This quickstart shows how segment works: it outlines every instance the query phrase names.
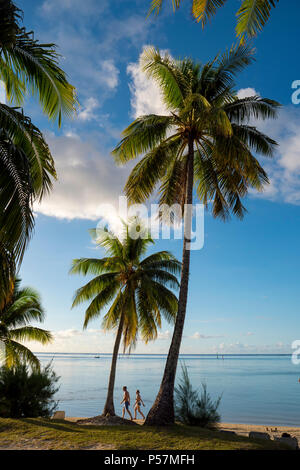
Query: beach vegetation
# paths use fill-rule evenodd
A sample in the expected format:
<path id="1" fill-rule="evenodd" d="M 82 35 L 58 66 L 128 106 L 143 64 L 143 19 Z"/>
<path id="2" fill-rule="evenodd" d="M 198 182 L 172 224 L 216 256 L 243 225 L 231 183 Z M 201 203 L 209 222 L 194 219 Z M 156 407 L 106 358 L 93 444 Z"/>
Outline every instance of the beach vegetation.
<path id="1" fill-rule="evenodd" d="M 176 420 L 188 425 L 195 426 L 199 426 L 205 428 L 213 428 L 220 422 L 221 417 L 218 411 L 222 396 L 221 395 L 214 401 L 207 390 L 207 385 L 202 382 L 202 391 L 193 388 L 189 377 L 187 368 L 184 363 L 182 366 L 182 375 L 178 385 L 175 388 L 175 414 Z"/>
<path id="2" fill-rule="evenodd" d="M 59 379 L 53 370 L 51 364 L 41 369 L 30 369 L 27 364 L 20 363 L 13 367 L 2 366 L 0 369 L 0 416 L 6 418 L 44 417 L 50 417 L 56 409 L 58 404 L 53 398 L 58 389 L 56 385 Z"/>
<path id="3" fill-rule="evenodd" d="M 14 281 L 12 293 L 6 295 L 5 300 L 0 310 L 0 365 L 2 360 L 8 368 L 10 368 L 19 364 L 26 363 L 36 369 L 40 369 L 40 362 L 36 355 L 26 346 L 22 342 L 33 341 L 43 344 L 47 344 L 51 342 L 53 338 L 50 332 L 33 325 L 32 327 L 31 322 L 40 323 L 44 321 L 45 317 L 45 313 L 39 293 L 34 289 L 30 287 L 21 288 L 21 280 L 17 278 Z"/>
<path id="4" fill-rule="evenodd" d="M 14 275 L 23 255 L 33 230 L 34 222 L 33 203 L 42 199 L 50 190 L 56 175 L 54 161 L 46 141 L 42 133 L 24 113 L 21 107 L 28 96 L 36 97 L 42 110 L 48 118 L 61 124 L 63 115 L 72 116 L 77 108 L 77 100 L 74 87 L 69 83 L 66 75 L 59 65 L 60 56 L 54 43 L 44 44 L 36 39 L 33 32 L 27 30 L 23 24 L 23 13 L 12 0 L 0 0 L 0 81 L 5 90 L 6 102 L 0 102 L 0 259 L 1 263 L 0 274 L 0 300 L 12 288 Z"/>

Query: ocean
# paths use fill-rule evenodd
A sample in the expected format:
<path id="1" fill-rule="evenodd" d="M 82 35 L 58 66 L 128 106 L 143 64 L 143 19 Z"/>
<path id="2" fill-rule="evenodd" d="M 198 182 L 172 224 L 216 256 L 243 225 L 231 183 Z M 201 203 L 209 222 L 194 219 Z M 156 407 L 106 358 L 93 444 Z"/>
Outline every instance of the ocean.
<path id="1" fill-rule="evenodd" d="M 196 388 L 201 388 L 201 383 L 206 383 L 208 391 L 214 399 L 223 394 L 219 410 L 223 422 L 286 426 L 300 426 L 300 366 L 292 363 L 290 355 L 226 355 L 217 357 L 216 355 L 180 355 L 180 363 L 184 362 L 187 367 L 192 384 Z M 89 354 L 37 353 L 43 366 L 51 361 L 55 371 L 60 377 L 59 383 L 60 387 L 55 397 L 59 402 L 58 410 L 64 410 L 67 416 L 88 417 L 101 414 L 105 401 L 111 358 L 110 354 Z M 117 414 L 121 414 L 122 386 L 126 385 L 131 395 L 131 401 L 134 402 L 135 390 L 139 389 L 146 406 L 143 410 L 144 414 L 150 409 L 158 391 L 166 359 L 166 355 L 121 355 L 118 361 L 115 391 L 115 406 Z M 180 379 L 181 369 L 179 364 L 176 380 Z"/>

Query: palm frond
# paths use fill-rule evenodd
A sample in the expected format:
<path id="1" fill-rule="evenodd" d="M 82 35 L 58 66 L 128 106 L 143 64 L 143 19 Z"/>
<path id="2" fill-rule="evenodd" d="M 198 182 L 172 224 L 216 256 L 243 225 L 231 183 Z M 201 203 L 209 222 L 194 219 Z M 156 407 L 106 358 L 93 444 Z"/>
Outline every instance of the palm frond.
<path id="1" fill-rule="evenodd" d="M 133 159 L 134 159 L 142 153 L 147 152 L 152 149 L 164 139 L 168 130 L 173 124 L 173 118 L 170 116 L 164 116 L 148 115 L 146 116 L 141 116 L 131 123 L 123 132 L 124 137 L 114 150 L 112 151 L 115 161 L 119 164 L 123 164 Z"/>
<path id="2" fill-rule="evenodd" d="M 13 329 L 11 329 L 9 334 L 10 338 L 16 341 L 36 341 L 42 344 L 47 344 L 54 340 L 52 333 L 48 331 L 43 329 L 31 326 L 24 326 L 24 327 Z"/>
<path id="3" fill-rule="evenodd" d="M 224 110 L 227 114 L 230 120 L 238 124 L 242 124 L 251 119 L 262 120 L 270 119 L 274 119 L 278 117 L 278 112 L 281 106 L 277 101 L 266 98 L 262 98 L 259 96 L 253 96 L 240 99 L 236 99 L 232 102 L 224 106 Z"/>
<path id="4" fill-rule="evenodd" d="M 143 70 L 149 79 L 154 79 L 157 83 L 161 91 L 164 102 L 168 109 L 175 111 L 181 107 L 188 87 L 188 83 L 184 75 L 176 65 L 169 55 L 166 54 L 162 57 L 159 50 L 152 47 L 148 47 L 144 49 L 141 58 L 142 71 Z"/>
<path id="5" fill-rule="evenodd" d="M 86 301 L 90 300 L 100 293 L 106 288 L 112 285 L 118 283 L 118 279 L 119 273 L 105 273 L 97 276 L 76 291 L 73 302 L 72 308 Z"/>
<path id="6" fill-rule="evenodd" d="M 69 84 L 65 74 L 58 64 L 59 54 L 57 53 L 55 44 L 42 44 L 32 38 L 32 34 L 28 33 L 24 30 L 20 30 L 17 36 L 13 49 L 7 48 L 2 48 L 2 55 L 3 59 L 10 68 L 14 70 L 19 80 L 24 83 L 33 95 L 37 95 L 43 110 L 50 119 L 54 120 L 58 119 L 59 126 L 61 126 L 62 115 L 71 116 L 76 112 L 77 104 L 77 99 L 75 93 L 75 88 Z M 15 95 L 11 94 L 12 100 Z"/>
<path id="7" fill-rule="evenodd" d="M 72 261 L 72 265 L 69 273 L 71 274 L 94 275 L 98 276 L 106 272 L 116 271 L 119 266 L 119 257 L 106 257 L 101 259 L 95 258 L 87 258 L 75 259 Z"/>
<path id="8" fill-rule="evenodd" d="M 217 9 L 223 6 L 226 2 L 226 0 L 193 0 L 192 5 L 192 12 L 194 19 L 195 17 L 196 22 L 201 22 L 202 26 L 203 28 L 209 19 L 210 20 L 212 16 L 216 13 Z"/>
<path id="9" fill-rule="evenodd" d="M 119 289 L 119 282 L 114 282 L 105 287 L 101 292 L 97 294 L 90 304 L 85 313 L 84 328 L 86 328 L 91 320 L 97 317 L 101 314 L 102 309 L 107 306 L 111 302 L 112 302 L 115 296 Z"/>
<path id="10" fill-rule="evenodd" d="M 29 364 L 32 368 L 39 369 L 40 367 L 40 361 L 28 348 L 21 344 L 15 341 L 11 340 L 4 341 L 5 353 L 5 362 L 8 367 L 12 367 L 16 365 L 24 362 Z"/>
<path id="11" fill-rule="evenodd" d="M 243 0 L 243 1 L 237 13 L 237 18 L 236 35 L 240 38 L 240 42 L 245 42 L 245 36 L 253 37 L 257 35 L 262 29 L 265 25 L 269 18 L 272 7 L 275 7 L 279 0 Z"/>
<path id="12" fill-rule="evenodd" d="M 133 169 L 127 180 L 124 190 L 125 193 L 131 203 L 143 203 L 154 192 L 155 188 L 167 170 L 173 157 L 178 151 L 181 145 L 181 139 L 177 136 L 172 137 L 174 138 L 163 141 L 151 151 L 147 153 Z"/>

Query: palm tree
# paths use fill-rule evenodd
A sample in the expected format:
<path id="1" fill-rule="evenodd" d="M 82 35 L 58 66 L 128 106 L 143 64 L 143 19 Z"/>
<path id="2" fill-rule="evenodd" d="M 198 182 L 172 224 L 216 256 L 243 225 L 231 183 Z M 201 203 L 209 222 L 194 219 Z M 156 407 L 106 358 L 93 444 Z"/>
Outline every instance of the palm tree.
<path id="1" fill-rule="evenodd" d="M 53 338 L 50 332 L 30 325 L 30 321 L 39 322 L 43 322 L 45 317 L 45 313 L 41 304 L 40 296 L 37 291 L 29 287 L 23 288 L 20 287 L 20 279 L 15 279 L 12 295 L 7 297 L 3 306 L 0 310 L 0 346 L 4 346 L 4 357 L 6 365 L 9 367 L 26 362 L 34 368 L 40 369 L 40 362 L 36 356 L 25 346 L 19 342 L 28 341 L 36 341 L 45 344 L 51 342 Z"/>
<path id="2" fill-rule="evenodd" d="M 239 99 L 234 92 L 234 75 L 252 61 L 251 51 L 243 46 L 230 50 L 204 65 L 194 62 L 190 59 L 175 61 L 166 54 L 163 58 L 155 48 L 146 48 L 142 57 L 143 70 L 159 84 L 162 96 L 170 114 L 163 116 L 153 114 L 139 117 L 122 132 L 124 137 L 114 150 L 113 154 L 117 163 L 123 164 L 142 155 L 144 156 L 133 169 L 125 186 L 125 192 L 131 202 L 140 203 L 146 200 L 159 184 L 159 205 L 179 203 L 183 209 L 185 230 L 183 246 L 181 282 L 175 327 L 159 394 L 146 420 L 146 424 L 166 424 L 174 422 L 173 391 L 179 352 L 186 313 L 190 259 L 189 247 L 192 219 L 191 211 L 184 209 L 192 207 L 194 186 L 199 199 L 206 206 L 211 203 L 213 216 L 228 219 L 231 212 L 240 218 L 244 215 L 245 209 L 241 201 L 250 187 L 260 191 L 268 181 L 267 174 L 253 154 L 253 152 L 268 156 L 272 155 L 276 143 L 247 122 L 251 117 L 258 119 L 274 118 L 279 104 L 274 101 L 256 96 Z"/>
<path id="3" fill-rule="evenodd" d="M 115 415 L 113 396 L 118 353 L 122 336 L 123 336 L 123 350 L 130 350 L 135 346 L 139 334 L 145 343 L 157 338 L 157 329 L 161 327 L 162 315 L 168 322 L 173 321 L 177 310 L 177 298 L 170 289 L 175 289 L 179 286 L 177 276 L 182 266 L 169 252 L 163 251 L 154 253 L 148 257 L 143 258 L 149 245 L 154 243 L 147 233 L 145 238 L 132 239 L 130 235 L 134 221 L 130 221 L 125 227 L 122 239 L 106 229 L 102 231 L 93 232 L 99 246 L 105 248 L 107 256 L 101 259 L 89 258 L 75 259 L 71 269 L 71 273 L 95 276 L 92 280 L 78 290 L 74 298 L 73 307 L 85 301 L 92 301 L 85 312 L 84 328 L 86 328 L 91 320 L 100 316 L 104 308 L 111 304 L 103 318 L 102 327 L 106 330 L 116 329 L 116 335 L 112 358 L 107 397 L 102 415 Z"/>
<path id="4" fill-rule="evenodd" d="M 34 225 L 32 206 L 33 201 L 40 200 L 51 188 L 52 181 L 56 176 L 54 162 L 47 144 L 41 132 L 22 111 L 15 107 L 21 107 L 28 93 L 37 97 L 44 112 L 50 119 L 57 120 L 60 127 L 63 114 L 69 116 L 73 114 L 77 105 L 74 87 L 68 83 L 67 77 L 58 64 L 59 55 L 54 44 L 40 44 L 34 37 L 32 32 L 28 32 L 20 24 L 22 17 L 22 11 L 17 8 L 11 0 L 1 0 L 0 7 L 0 80 L 4 85 L 6 93 L 8 104 L 0 103 L 0 258 L 6 260 L 5 272 L 14 271 L 14 265 L 21 260 Z M 4 276 L 2 271 L 0 278 L 0 290 L 2 294 L 7 290 L 7 285 L 12 282 L 6 278 L 6 284 L 3 288 Z"/>
<path id="5" fill-rule="evenodd" d="M 270 16 L 271 9 L 275 7 L 279 0 L 242 0 L 240 7 L 236 14 L 237 18 L 236 33 L 242 43 L 244 42 L 246 35 L 251 38 L 257 35 L 262 29 L 264 27 Z M 201 22 L 203 28 L 209 19 L 216 13 L 218 8 L 222 7 L 226 2 L 226 0 L 192 0 L 192 14 L 196 22 Z M 159 13 L 163 2 L 163 0 L 152 0 L 149 15 L 153 12 Z M 179 9 L 182 0 L 171 0 L 172 2 L 173 10 Z"/>

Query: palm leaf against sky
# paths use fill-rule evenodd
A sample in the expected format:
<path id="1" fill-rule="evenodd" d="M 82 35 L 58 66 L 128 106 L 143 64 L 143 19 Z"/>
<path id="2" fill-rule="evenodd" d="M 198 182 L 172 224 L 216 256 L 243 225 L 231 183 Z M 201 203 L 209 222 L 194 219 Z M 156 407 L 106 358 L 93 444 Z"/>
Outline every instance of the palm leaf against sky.
<path id="1" fill-rule="evenodd" d="M 84 328 L 88 326 L 91 320 L 98 318 L 106 308 L 107 310 L 102 320 L 102 327 L 106 330 L 116 330 L 116 337 L 112 360 L 107 399 L 104 409 L 103 414 L 114 414 L 113 393 L 116 369 L 116 364 L 121 338 L 123 337 L 124 350 L 129 350 L 136 345 L 138 335 L 145 342 L 156 339 L 163 317 L 170 322 L 174 321 L 177 310 L 177 298 L 172 291 L 179 286 L 177 276 L 180 272 L 181 264 L 169 252 L 163 251 L 144 257 L 149 246 L 154 243 L 147 233 L 145 238 L 132 239 L 130 230 L 138 223 L 135 219 L 124 225 L 124 233 L 121 239 L 106 230 L 101 231 L 97 230 L 92 232 L 97 244 L 106 250 L 106 257 L 99 259 L 74 259 L 70 273 L 74 274 L 93 275 L 91 280 L 77 291 L 74 298 L 73 307 L 87 301 L 91 303 L 85 313 Z"/>
<path id="2" fill-rule="evenodd" d="M 31 119 L 15 108 L 0 102 L 0 254 L 3 259 L 11 260 L 10 265 L 5 267 L 5 272 L 13 271 L 14 266 L 21 260 L 32 230 L 34 223 L 32 208 L 33 201 L 41 199 L 45 193 L 51 189 L 51 182 L 56 176 L 53 160 L 48 147 L 40 130 L 32 124 Z M 11 0 L 0 1 L 1 24 L 0 41 L 1 45 L 0 56 L 0 80 L 5 87 L 8 103 L 21 106 L 26 96 L 30 94 L 37 97 L 44 112 L 50 119 L 55 120 L 61 125 L 62 115 L 70 116 L 75 112 L 77 104 L 74 87 L 68 83 L 67 77 L 58 64 L 59 55 L 54 44 L 41 44 L 33 38 L 33 33 L 27 31 L 19 25 L 23 15 Z M 0 279 L 0 289 L 2 293 L 7 287 Z"/>
<path id="3" fill-rule="evenodd" d="M 20 280 L 16 279 L 14 284 L 13 295 L 7 298 L 5 303 L 0 310 L 0 340 L 4 346 L 5 362 L 10 367 L 20 362 L 27 362 L 33 367 L 39 368 L 40 364 L 38 359 L 27 347 L 22 344 L 25 341 L 36 341 L 42 344 L 46 344 L 52 341 L 52 336 L 49 331 L 36 327 L 30 325 L 31 322 L 43 322 L 45 317 L 45 313 L 42 307 L 40 297 L 37 291 L 31 288 L 20 288 Z"/>
<path id="4" fill-rule="evenodd" d="M 184 209 L 186 204 L 191 206 L 193 202 L 193 189 L 196 190 L 199 200 L 207 206 L 211 205 L 213 216 L 228 219 L 231 213 L 242 219 L 246 210 L 242 203 L 242 198 L 247 195 L 249 187 L 261 191 L 268 180 L 267 175 L 254 154 L 258 153 L 268 157 L 272 156 L 276 142 L 248 123 L 250 119 L 267 119 L 275 117 L 279 104 L 269 99 L 255 96 L 239 100 L 234 90 L 234 76 L 253 61 L 252 52 L 248 47 L 240 46 L 217 56 L 214 60 L 206 64 L 195 63 L 190 59 L 176 61 L 166 54 L 163 58 L 158 50 L 151 47 L 144 50 L 142 58 L 142 65 L 144 72 L 158 83 L 165 105 L 169 111 L 168 115 L 162 116 L 152 115 L 140 116 L 123 131 L 123 138 L 112 153 L 117 163 L 122 164 L 141 156 L 140 160 L 131 172 L 125 187 L 125 192 L 131 203 L 143 203 L 157 188 L 160 206 L 178 204 Z M 185 319 L 188 289 L 190 257 L 189 241 L 191 228 L 191 212 L 183 211 L 186 230 L 184 236 L 181 281 L 178 309 L 173 337 L 159 394 L 146 420 L 147 424 L 167 424 L 174 422 L 173 391 L 179 352 Z"/>
<path id="5" fill-rule="evenodd" d="M 242 43 L 246 36 L 253 37 L 257 35 L 263 28 L 270 17 L 271 10 L 280 0 L 241 0 L 241 4 L 236 14 L 237 18 L 236 33 Z M 192 8 L 192 14 L 196 22 L 200 22 L 203 27 L 216 13 L 218 9 L 225 5 L 227 0 L 191 0 Z M 152 0 L 149 13 L 155 12 L 158 14 L 163 4 L 164 0 Z M 179 8 L 183 0 L 168 0 L 172 5 L 174 11 Z"/>

